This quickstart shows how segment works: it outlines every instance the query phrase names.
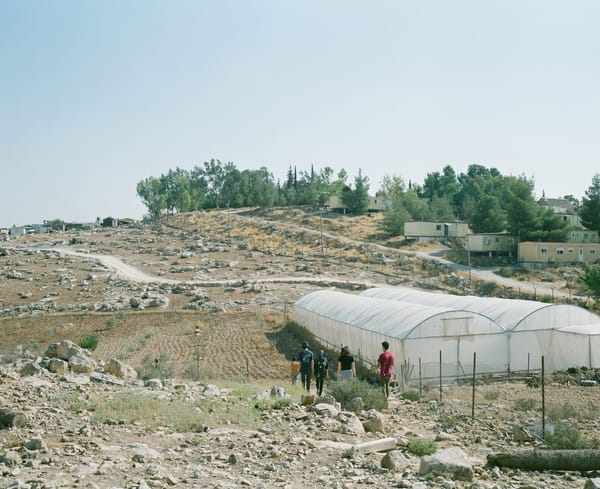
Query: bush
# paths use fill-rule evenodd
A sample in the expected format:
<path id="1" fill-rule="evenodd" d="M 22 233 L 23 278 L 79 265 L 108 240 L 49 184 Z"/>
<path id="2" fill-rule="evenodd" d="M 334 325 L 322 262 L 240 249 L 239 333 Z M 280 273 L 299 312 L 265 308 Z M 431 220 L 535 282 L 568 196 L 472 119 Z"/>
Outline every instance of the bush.
<path id="1" fill-rule="evenodd" d="M 533 410 L 536 404 L 536 400 L 529 398 L 518 398 L 515 402 L 514 408 L 519 411 L 528 411 Z"/>
<path id="2" fill-rule="evenodd" d="M 544 440 L 548 446 L 553 449 L 583 449 L 594 448 L 592 447 L 598 443 L 593 443 L 583 438 L 577 427 L 572 423 L 559 421 L 554 426 L 554 432 L 546 431 Z"/>
<path id="3" fill-rule="evenodd" d="M 484 393 L 484 398 L 487 400 L 494 400 L 498 399 L 499 395 L 499 392 L 497 391 L 488 391 Z"/>
<path id="4" fill-rule="evenodd" d="M 155 378 L 163 380 L 173 377 L 175 368 L 172 362 L 166 353 L 161 352 L 159 356 L 147 355 L 142 362 L 142 365 L 137 369 L 138 377 L 144 380 Z"/>
<path id="5" fill-rule="evenodd" d="M 218 371 L 213 368 L 209 366 L 198 365 L 197 362 L 191 362 L 186 366 L 185 371 L 185 377 L 186 377 L 195 381 L 203 381 L 214 380 L 219 379 L 219 375 Z"/>
<path id="6" fill-rule="evenodd" d="M 404 399 L 414 401 L 418 401 L 421 397 L 421 393 L 420 395 L 419 391 L 413 390 L 405 390 L 407 391 L 403 391 L 400 395 L 400 397 Z"/>
<path id="7" fill-rule="evenodd" d="M 407 451 L 415 455 L 420 456 L 430 455 L 434 453 L 437 448 L 434 442 L 430 441 L 420 438 L 413 438 L 409 440 L 407 447 Z"/>
<path id="8" fill-rule="evenodd" d="M 569 419 L 574 419 L 578 418 L 578 412 L 576 408 L 572 405 L 566 403 L 559 406 L 548 409 L 548 419 L 556 422 Z"/>
<path id="9" fill-rule="evenodd" d="M 92 351 L 96 350 L 97 347 L 99 342 L 99 339 L 97 335 L 88 335 L 79 342 L 78 345 L 82 348 Z"/>
<path id="10" fill-rule="evenodd" d="M 342 381 L 330 383 L 330 389 L 331 393 L 336 400 L 341 403 L 342 407 L 348 408 L 352 400 L 359 397 L 363 400 L 365 409 L 374 409 L 381 410 L 387 407 L 387 400 L 380 387 L 374 387 L 361 380 L 354 379 L 351 381 Z"/>

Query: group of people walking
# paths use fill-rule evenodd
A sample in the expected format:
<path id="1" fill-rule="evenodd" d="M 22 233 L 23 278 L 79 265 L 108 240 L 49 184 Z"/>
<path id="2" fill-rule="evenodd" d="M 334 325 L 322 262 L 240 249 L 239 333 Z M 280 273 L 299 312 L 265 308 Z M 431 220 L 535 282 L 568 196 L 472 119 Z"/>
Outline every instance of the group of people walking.
<path id="1" fill-rule="evenodd" d="M 322 395 L 325 380 L 329 378 L 329 363 L 324 350 L 320 350 L 318 355 L 315 357 L 309 346 L 308 342 L 302 342 L 302 349 L 292 362 L 291 372 L 292 378 L 292 383 L 296 383 L 299 377 L 303 387 L 306 391 L 310 391 L 311 381 L 314 373 L 315 378 L 316 388 L 318 396 Z M 383 351 L 379 356 L 377 362 L 377 368 L 384 394 L 389 398 L 389 391 L 390 381 L 393 374 L 394 357 L 393 353 L 389 350 L 389 343 L 385 341 L 381 343 Z M 338 381 L 351 380 L 356 377 L 356 364 L 354 356 L 352 355 L 348 346 L 342 346 L 341 350 L 337 363 L 337 373 L 336 377 Z"/>

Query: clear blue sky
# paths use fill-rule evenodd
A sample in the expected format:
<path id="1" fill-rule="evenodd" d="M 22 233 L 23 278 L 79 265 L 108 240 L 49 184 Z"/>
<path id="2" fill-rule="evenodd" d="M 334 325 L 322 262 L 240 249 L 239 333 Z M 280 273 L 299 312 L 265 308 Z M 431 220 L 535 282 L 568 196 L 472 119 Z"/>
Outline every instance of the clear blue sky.
<path id="1" fill-rule="evenodd" d="M 498 168 L 502 174 L 534 177 L 537 197 L 582 196 L 600 167 L 600 2 L 539 0 L 466 1 L 242 0 L 234 1 L 2 0 L 0 12 L 0 226 L 41 222 L 49 218 L 88 222 L 98 216 L 141 217 L 145 210 L 136 194 L 136 182 L 178 167 L 189 169 L 212 158 L 234 162 L 239 169 L 269 168 L 281 180 L 290 164 L 301 170 L 331 166 L 336 172 L 344 167 L 353 179 L 359 168 L 369 177 L 373 194 L 386 174 L 422 183 L 428 172 L 439 171 L 448 163 L 460 174 L 472 163 Z"/>

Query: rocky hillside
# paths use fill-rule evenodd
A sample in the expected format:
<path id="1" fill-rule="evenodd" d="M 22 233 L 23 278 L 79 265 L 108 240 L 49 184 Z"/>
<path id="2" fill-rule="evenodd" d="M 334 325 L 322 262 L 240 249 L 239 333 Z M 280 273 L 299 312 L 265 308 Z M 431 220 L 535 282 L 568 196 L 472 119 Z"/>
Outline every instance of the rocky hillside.
<path id="1" fill-rule="evenodd" d="M 366 486 L 420 488 L 581 488 L 595 477 L 595 471 L 528 471 L 488 465 L 488 454 L 544 446 L 539 439 L 542 401 L 540 390 L 516 381 L 482 384 L 476 390 L 474 419 L 469 387 L 433 388 L 412 402 L 395 392 L 386 407 L 373 410 L 359 401 L 344 403 L 332 396 L 335 384 L 327 385 L 327 395 L 313 405 L 303 404 L 301 388 L 288 382 L 289 362 L 301 339 L 288 322 L 294 301 L 312 290 L 334 287 L 351 293 L 373 285 L 394 284 L 485 295 L 531 297 L 531 290 L 570 293 L 579 282 L 577 269 L 520 274 L 509 279 L 489 273 L 490 280 L 478 278 L 439 259 L 447 248 L 438 242 L 422 247 L 383 237 L 377 231 L 378 216 L 363 218 L 323 214 L 311 209 L 270 211 L 208 212 L 173 215 L 158 225 L 98 230 L 92 233 L 29 235 L 0 244 L 0 489 L 76 487 L 106 489 L 133 489 L 177 487 L 350 488 Z M 598 435 L 598 386 L 583 387 L 563 379 L 549 379 L 545 400 L 548 419 L 570 445 L 595 446 Z M 435 458 L 422 458 L 421 452 L 436 448 Z M 94 353 L 76 346 L 94 341 Z"/>
<path id="2" fill-rule="evenodd" d="M 372 409 L 359 397 L 341 405 L 329 392 L 309 405 L 299 386 L 286 383 L 226 383 L 221 385 L 186 380 L 151 378 L 140 380 L 133 368 L 115 359 L 101 360 L 68 341 L 51 344 L 40 358 L 20 348 L 0 368 L 0 489 L 68 488 L 109 489 L 186 488 L 326 488 L 347 489 L 365 487 L 504 489 L 511 488 L 598 488 L 597 470 L 581 471 L 556 470 L 534 471 L 501 467 L 488 463 L 488 458 L 512 453 L 531 454 L 531 448 L 544 446 L 536 435 L 539 425 L 539 391 L 518 383 L 480 384 L 476 390 L 474 417 L 471 417 L 471 390 L 467 387 L 444 388 L 441 400 L 436 389 L 411 402 L 394 392 L 385 408 Z M 587 436 L 597 433 L 597 388 L 554 383 L 548 390 L 546 398 L 564 411 L 563 400 L 570 399 L 579 424 L 587 427 Z M 594 451 L 587 462 L 598 465 L 599 458 Z M 327 392 L 334 390 L 335 384 L 328 384 Z"/>

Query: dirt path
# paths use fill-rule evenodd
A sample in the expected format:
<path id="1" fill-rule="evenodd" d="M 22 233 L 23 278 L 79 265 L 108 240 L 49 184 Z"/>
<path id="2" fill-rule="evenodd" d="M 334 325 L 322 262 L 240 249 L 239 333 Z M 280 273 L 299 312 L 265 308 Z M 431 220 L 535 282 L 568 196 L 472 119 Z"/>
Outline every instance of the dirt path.
<path id="1" fill-rule="evenodd" d="M 112 255 L 96 254 L 86 253 L 62 247 L 55 247 L 51 248 L 43 248 L 44 250 L 55 251 L 63 254 L 91 259 L 95 260 L 107 267 L 113 270 L 126 279 L 137 282 L 148 283 L 163 283 L 176 284 L 182 282 L 180 281 L 149 275 L 145 273 L 133 266 L 126 264 L 120 257 Z"/>
<path id="2" fill-rule="evenodd" d="M 142 283 L 158 283 L 167 284 L 190 283 L 207 286 L 237 286 L 249 283 L 261 284 L 287 283 L 310 284 L 320 286 L 365 288 L 383 285 L 381 283 L 349 278 L 342 279 L 322 274 L 310 277 L 302 276 L 241 277 L 234 280 L 198 280 L 186 281 L 147 274 L 138 268 L 127 263 L 118 255 L 94 254 L 63 246 L 36 248 L 68 255 L 95 260 L 114 271 L 127 280 Z M 442 249 L 436 249 L 426 251 L 402 250 L 376 243 L 351 238 L 338 233 L 322 232 L 313 228 L 290 222 L 275 221 L 278 227 L 297 233 L 304 233 L 328 240 L 335 240 L 353 247 L 360 247 L 394 256 L 412 256 L 424 260 L 432 260 L 442 264 L 462 274 L 469 274 L 471 278 L 491 282 L 538 296 L 567 297 L 585 300 L 584 297 L 574 296 L 551 284 L 538 282 L 526 282 L 497 275 L 494 269 L 484 269 L 472 268 L 449 261 L 440 256 L 436 256 Z M 231 212 L 227 218 L 251 223 L 258 227 L 272 226 L 274 221 L 268 219 Z"/>

